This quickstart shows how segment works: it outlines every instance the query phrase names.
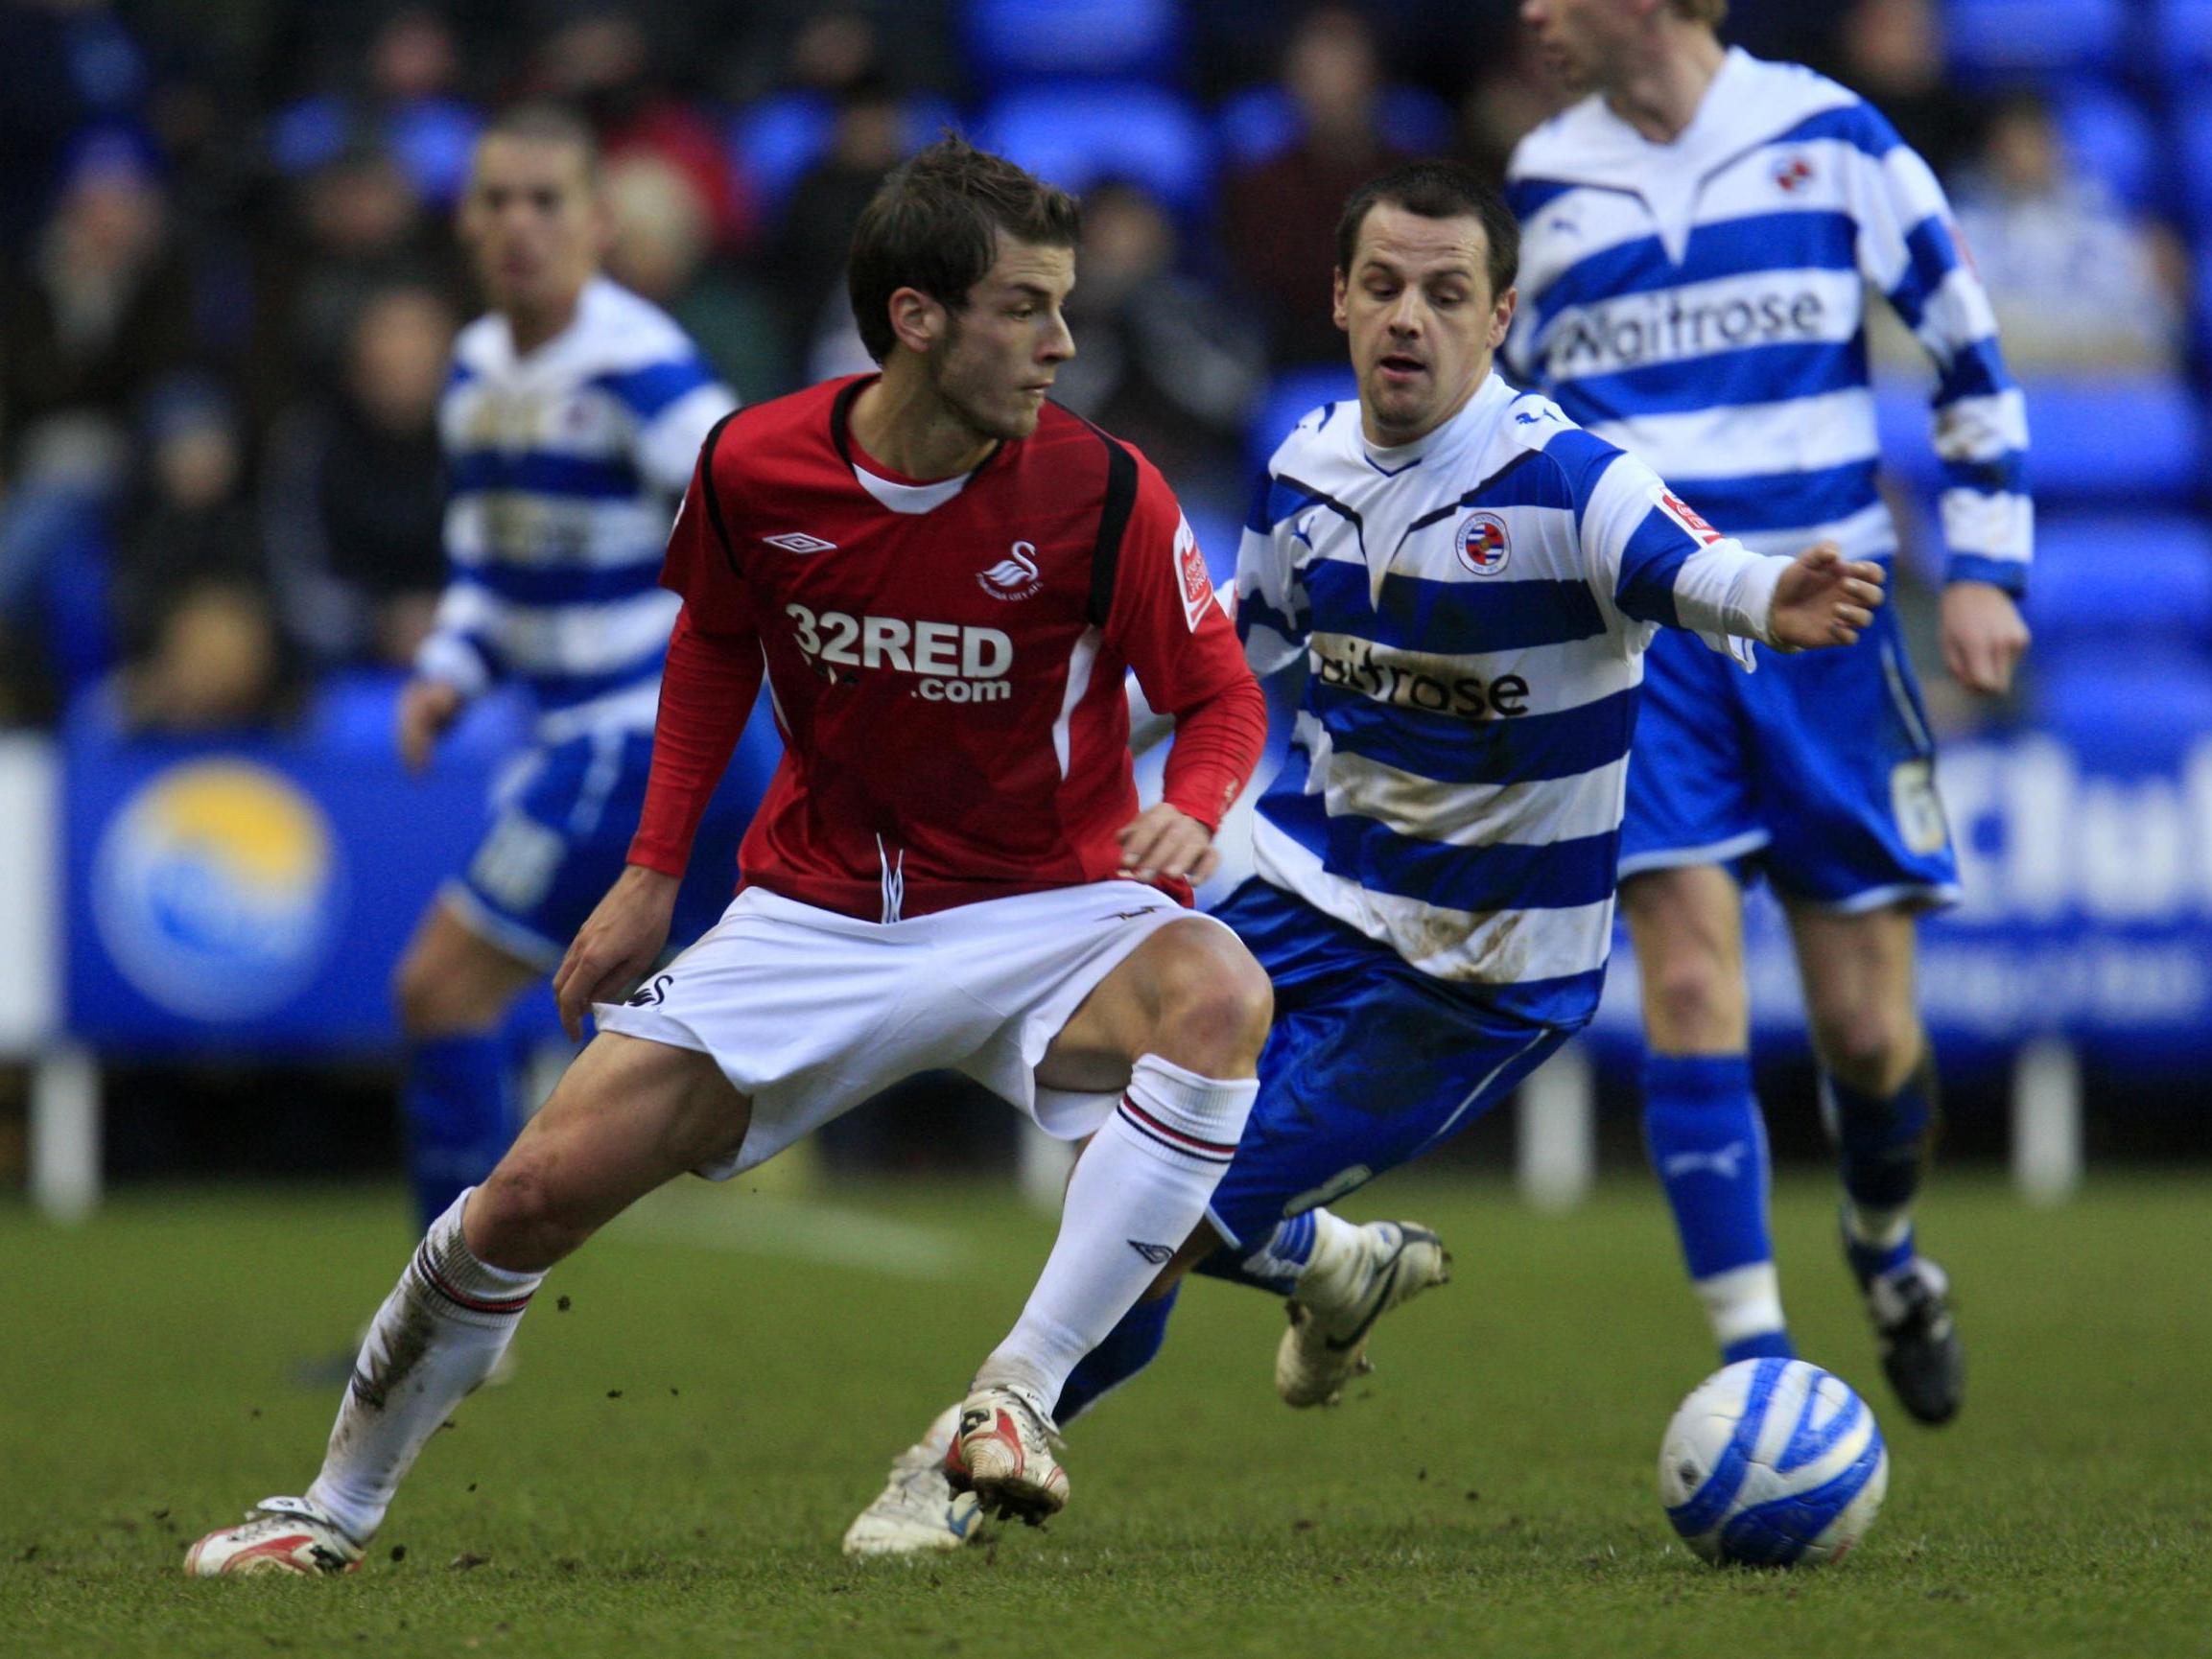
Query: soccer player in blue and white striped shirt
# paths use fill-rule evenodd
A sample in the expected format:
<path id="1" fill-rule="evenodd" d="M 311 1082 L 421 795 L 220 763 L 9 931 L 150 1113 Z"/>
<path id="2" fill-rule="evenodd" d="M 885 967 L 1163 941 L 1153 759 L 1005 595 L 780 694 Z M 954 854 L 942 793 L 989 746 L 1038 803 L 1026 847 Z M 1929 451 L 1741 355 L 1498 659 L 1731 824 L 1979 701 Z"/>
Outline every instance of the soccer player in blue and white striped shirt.
<path id="1" fill-rule="evenodd" d="M 1649 468 L 1493 373 L 1493 357 L 1514 315 L 1518 230 L 1500 197 L 1464 166 L 1424 161 L 1392 172 L 1353 196 L 1339 228 L 1335 320 L 1349 334 L 1359 396 L 1306 416 L 1271 458 L 1247 525 L 1238 566 L 1238 623 L 1259 674 L 1305 669 L 1291 758 L 1257 808 L 1256 875 L 1216 910 L 1271 975 L 1277 1010 L 1245 1134 L 1200 1227 L 1145 1301 L 1073 1370 L 1052 1414 L 1061 1426 L 1141 1367 L 1160 1347 L 1181 1265 L 1292 1297 L 1293 1322 L 1277 1354 L 1278 1392 L 1298 1407 L 1328 1402 L 1359 1367 L 1374 1320 L 1445 1273 L 1436 1235 L 1405 1223 L 1352 1226 L 1323 1205 L 1435 1147 L 1504 1097 L 1594 1013 L 1610 948 L 1619 833 L 1647 641 L 1664 628 L 1694 630 L 1731 674 L 1750 639 L 1785 650 L 1850 644 L 1879 605 L 1881 572 L 1821 544 L 1793 560 L 1754 553 L 1706 526 Z M 890 1483 L 846 1536 L 852 1554 L 902 1554 L 961 1543 L 926 1438 L 895 1463 Z"/>
<path id="2" fill-rule="evenodd" d="M 1941 517 L 1951 558 L 1941 610 L 1945 663 L 1970 689 L 2002 691 L 2028 639 L 2016 610 L 2032 539 L 2022 398 L 2000 360 L 1993 318 L 1930 169 L 1868 104 L 1812 71 L 1724 50 L 1715 34 L 1726 0 L 1523 0 L 1519 11 L 1553 68 L 1587 98 L 1524 139 L 1511 164 L 1509 197 L 1525 224 L 1523 303 L 1506 348 L 1508 364 L 1587 427 L 1653 463 L 1715 526 L 1769 551 L 1831 537 L 1854 559 L 1887 560 L 1897 540 L 1875 485 L 1878 449 L 1864 331 L 1867 289 L 1880 292 L 1935 360 L 1934 441 L 1945 477 Z M 1915 912 L 1957 898 L 1957 868 L 1935 784 L 1928 725 L 1893 618 L 1882 616 L 1862 649 L 1728 675 L 1675 639 L 1654 643 L 1621 847 L 1624 902 L 1644 980 L 1648 1140 L 1718 1342 L 1729 1359 L 1790 1353 L 1768 1237 L 1764 1132 L 1751 1086 L 1738 879 L 1753 868 L 1773 882 L 1788 911 L 1842 1152 L 1846 1252 L 1867 1297 L 1891 1380 L 1916 1417 L 1942 1422 L 1959 1409 L 1964 1375 L 1941 1272 L 1918 1254 L 1910 1213 L 1934 1119 L 1934 1065 L 1914 1001 Z"/>
<path id="3" fill-rule="evenodd" d="M 537 711 L 535 743 L 501 782 L 494 822 L 463 876 L 448 884 L 424 918 L 398 970 L 396 993 L 411 1057 L 405 1095 L 416 1203 L 425 1227 L 492 1169 L 518 1127 L 502 1023 L 515 997 L 555 965 L 574 932 L 620 873 L 643 801 L 661 671 L 677 600 L 657 586 L 669 526 L 706 432 L 736 402 L 672 319 L 598 273 L 607 231 L 592 132 L 577 119 L 547 106 L 523 106 L 496 120 L 480 141 L 459 223 L 492 311 L 460 333 L 439 419 L 451 487 L 445 532 L 452 573 L 400 709 L 400 745 L 416 769 L 467 702 L 498 682 L 525 686 Z M 681 938 L 700 930 L 728 900 L 727 881 L 706 874 L 678 927 Z"/>

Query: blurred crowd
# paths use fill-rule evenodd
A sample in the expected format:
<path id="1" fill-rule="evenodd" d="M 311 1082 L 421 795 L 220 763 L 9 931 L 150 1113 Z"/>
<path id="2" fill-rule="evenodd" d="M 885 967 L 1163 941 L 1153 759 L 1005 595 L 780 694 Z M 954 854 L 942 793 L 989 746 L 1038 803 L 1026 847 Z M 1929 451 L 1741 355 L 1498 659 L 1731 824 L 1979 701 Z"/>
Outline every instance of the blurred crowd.
<path id="1" fill-rule="evenodd" d="M 0 725 L 52 723 L 85 697 L 129 728 L 209 732 L 294 718 L 331 674 L 404 666 L 425 629 L 443 571 L 436 411 L 451 337 L 474 306 L 451 222 L 484 112 L 524 95 L 573 103 L 603 137 L 617 278 L 671 311 L 748 401 L 864 364 L 841 287 L 849 227 L 881 175 L 950 123 L 1084 192 L 1087 216 L 1064 401 L 1146 449 L 1198 511 L 1234 526 L 1270 386 L 1342 355 L 1328 311 L 1331 226 L 1350 187 L 1410 152 L 1454 152 L 1496 170 L 1517 137 L 1559 104 L 1518 36 L 1510 0 L 1395 0 L 1389 5 L 1175 0 L 0 0 Z M 1736 0 L 1728 35 L 1761 54 L 1807 59 L 1874 99 L 1942 173 L 2023 376 L 2121 366 L 2189 375 L 2193 300 L 2182 209 L 2157 159 L 2142 84 L 1958 78 L 1944 61 L 1950 35 L 1933 0 L 1861 0 L 1832 9 Z"/>

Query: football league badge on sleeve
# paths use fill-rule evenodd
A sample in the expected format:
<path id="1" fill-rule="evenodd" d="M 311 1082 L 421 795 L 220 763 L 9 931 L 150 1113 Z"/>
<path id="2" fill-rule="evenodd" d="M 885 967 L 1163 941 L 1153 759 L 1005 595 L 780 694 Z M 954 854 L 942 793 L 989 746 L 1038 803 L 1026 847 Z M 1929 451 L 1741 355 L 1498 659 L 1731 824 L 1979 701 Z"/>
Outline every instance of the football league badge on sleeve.
<path id="1" fill-rule="evenodd" d="M 1496 576 L 1506 569 L 1511 555 L 1510 540 L 1503 521 L 1494 514 L 1475 511 L 1463 521 L 1455 534 L 1455 550 L 1460 563 L 1476 576 Z"/>

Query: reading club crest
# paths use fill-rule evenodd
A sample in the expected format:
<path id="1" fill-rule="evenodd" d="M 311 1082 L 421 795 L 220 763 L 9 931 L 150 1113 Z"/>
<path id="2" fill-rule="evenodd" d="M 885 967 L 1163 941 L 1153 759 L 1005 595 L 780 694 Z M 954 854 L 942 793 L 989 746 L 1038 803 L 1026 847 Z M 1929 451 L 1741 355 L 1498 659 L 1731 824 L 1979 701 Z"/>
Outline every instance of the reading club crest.
<path id="1" fill-rule="evenodd" d="M 1509 537 L 1503 520 L 1489 512 L 1474 512 L 1462 522 L 1455 535 L 1455 550 L 1462 565 L 1477 576 L 1495 576 L 1507 568 L 1511 552 Z"/>

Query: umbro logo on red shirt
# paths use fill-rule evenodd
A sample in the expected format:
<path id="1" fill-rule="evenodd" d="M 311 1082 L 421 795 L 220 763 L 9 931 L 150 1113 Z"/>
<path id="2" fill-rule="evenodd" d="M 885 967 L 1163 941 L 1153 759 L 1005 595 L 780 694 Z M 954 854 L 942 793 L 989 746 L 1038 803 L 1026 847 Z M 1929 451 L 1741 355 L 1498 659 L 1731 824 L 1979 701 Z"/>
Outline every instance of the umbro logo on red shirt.
<path id="1" fill-rule="evenodd" d="M 807 554 L 835 549 L 835 544 L 803 532 L 793 531 L 760 538 L 766 544 L 795 554 Z"/>

